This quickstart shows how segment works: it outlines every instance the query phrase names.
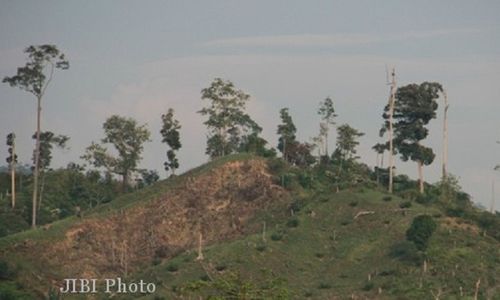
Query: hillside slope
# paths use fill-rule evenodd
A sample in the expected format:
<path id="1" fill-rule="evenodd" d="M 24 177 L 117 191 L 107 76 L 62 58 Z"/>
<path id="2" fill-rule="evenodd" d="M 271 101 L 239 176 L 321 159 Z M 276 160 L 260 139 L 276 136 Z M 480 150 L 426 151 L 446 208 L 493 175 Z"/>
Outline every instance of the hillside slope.
<path id="1" fill-rule="evenodd" d="M 45 230 L 29 231 L 0 239 L 0 258 L 18 271 L 14 279 L 0 284 L 10 285 L 42 298 L 60 285 L 63 278 L 122 278 L 126 281 L 154 282 L 158 290 L 152 295 L 96 294 L 93 299 L 134 299 L 141 296 L 145 299 L 198 299 L 203 296 L 226 297 L 221 299 L 239 299 L 237 295 L 255 295 L 247 299 L 434 299 L 472 299 L 477 289 L 479 299 L 500 299 L 500 243 L 468 219 L 448 216 L 443 206 L 433 202 L 423 204 L 379 191 L 371 181 L 365 187 L 355 186 L 336 192 L 335 186 L 319 184 L 319 177 L 308 176 L 302 187 L 299 181 L 288 181 L 295 176 L 278 177 L 271 161 L 247 155 L 237 155 L 224 158 L 121 198 L 80 219 L 72 218 L 54 224 Z M 417 251 L 414 245 L 406 240 L 406 231 L 415 217 L 423 214 L 431 216 L 438 226 L 425 253 Z M 204 260 L 196 260 L 199 232 L 203 234 Z M 63 299 L 88 299 L 87 295 L 70 295 Z M 286 183 L 287 190 L 275 183 Z"/>
<path id="2" fill-rule="evenodd" d="M 481 280 L 478 292 L 481 299 L 500 299 L 500 243 L 491 237 L 483 236 L 476 226 L 455 218 L 444 217 L 437 208 L 414 204 L 408 210 L 401 210 L 399 205 L 404 201 L 396 197 L 388 197 L 381 193 L 372 191 L 342 192 L 336 194 L 312 197 L 298 214 L 273 225 L 264 241 L 261 234 L 255 234 L 233 242 L 226 242 L 211 246 L 206 252 L 204 262 L 195 261 L 193 252 L 188 252 L 162 264 L 143 271 L 137 277 L 155 281 L 161 286 L 164 299 L 179 299 L 200 293 L 217 294 L 215 290 L 207 289 L 189 293 L 185 288 L 188 282 L 201 282 L 218 278 L 230 278 L 230 274 L 239 274 L 248 282 L 264 285 L 262 271 L 267 269 L 286 281 L 286 285 L 293 299 L 434 299 L 434 295 L 440 294 L 442 299 L 472 299 L 477 281 Z M 440 226 L 431 239 L 427 255 L 427 271 L 423 271 L 421 260 L 405 241 L 405 232 L 414 217 L 421 214 L 431 214 Z M 155 299 L 152 295 L 144 299 Z"/>
<path id="3" fill-rule="evenodd" d="M 273 183 L 264 160 L 242 155 L 222 159 L 180 176 L 157 184 L 153 187 L 125 197 L 81 219 L 71 218 L 37 230 L 25 232 L 0 240 L 0 259 L 11 262 L 18 269 L 17 282 L 41 298 L 51 289 L 58 289 L 63 278 L 114 278 L 118 276 L 125 277 L 149 264 L 156 258 L 167 259 L 186 249 L 192 248 L 196 245 L 200 231 L 203 235 L 203 243 L 208 244 L 241 236 L 253 230 L 249 222 L 258 212 L 287 201 L 287 192 Z"/>

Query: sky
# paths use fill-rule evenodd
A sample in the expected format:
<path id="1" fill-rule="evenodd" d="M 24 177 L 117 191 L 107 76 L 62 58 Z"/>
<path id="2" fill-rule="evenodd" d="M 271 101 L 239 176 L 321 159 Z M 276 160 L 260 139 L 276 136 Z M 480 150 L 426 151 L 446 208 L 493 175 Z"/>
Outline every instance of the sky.
<path id="1" fill-rule="evenodd" d="M 69 59 L 71 69 L 57 72 L 43 99 L 42 129 L 70 136 L 69 150 L 54 151 L 53 167 L 61 167 L 72 161 L 83 163 L 79 158 L 90 143 L 103 137 L 102 123 L 113 114 L 134 118 L 150 128 L 152 141 L 145 146 L 140 167 L 158 170 L 163 177 L 166 146 L 160 143 L 160 115 L 172 107 L 182 125 L 181 136 L 182 147 L 179 156 L 182 172 L 209 160 L 205 154 L 206 130 L 203 117 L 197 113 L 205 104 L 199 92 L 217 77 L 232 81 L 236 87 L 251 95 L 247 108 L 249 113 L 263 128 L 263 136 L 275 147 L 277 143 L 276 129 L 281 107 L 288 107 L 298 130 L 298 139 L 308 141 L 319 132 L 318 104 L 327 97 L 332 97 L 338 115 L 337 124 L 347 123 L 364 133 L 358 151 L 362 161 L 374 167 L 377 156 L 370 147 L 383 140 L 378 136 L 383 108 L 388 100 L 387 69 L 395 67 L 398 86 L 435 80 L 445 86 L 449 101 L 449 171 L 458 177 L 464 190 L 472 195 L 474 202 L 490 208 L 493 181 L 500 191 L 500 172 L 494 172 L 493 167 L 500 162 L 500 127 L 500 1 L 269 1 L 16 1 L 0 0 L 0 77 L 11 76 L 25 63 L 24 49 L 30 45 L 55 44 Z M 10 132 L 16 132 L 20 161 L 29 163 L 34 146 L 31 136 L 36 128 L 36 103 L 33 95 L 2 83 L 0 87 L 0 140 Z M 440 176 L 443 99 L 439 99 L 438 117 L 429 124 L 430 136 L 423 142 L 436 152 L 436 161 L 423 170 L 426 181 L 437 182 Z M 417 177 L 417 164 L 397 159 L 397 173 Z M 7 146 L 0 142 L 0 153 L 7 155 Z M 334 149 L 334 139 L 330 138 L 330 149 Z"/>

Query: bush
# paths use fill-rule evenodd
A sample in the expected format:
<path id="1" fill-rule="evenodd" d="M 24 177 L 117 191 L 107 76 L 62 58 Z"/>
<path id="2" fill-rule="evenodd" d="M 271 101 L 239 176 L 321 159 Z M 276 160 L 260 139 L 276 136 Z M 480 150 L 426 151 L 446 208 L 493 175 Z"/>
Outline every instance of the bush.
<path id="1" fill-rule="evenodd" d="M 391 247 L 389 254 L 390 257 L 396 258 L 402 261 L 411 263 L 417 265 L 421 264 L 421 257 L 414 243 L 407 241 L 403 241 L 401 242 L 396 244 Z"/>
<path id="2" fill-rule="evenodd" d="M 279 158 L 272 158 L 267 161 L 267 165 L 268 165 L 270 171 L 274 174 L 278 174 L 282 172 L 286 169 L 287 165 L 285 161 L 283 159 Z"/>
<path id="3" fill-rule="evenodd" d="M 352 201 L 348 204 L 352 207 L 356 207 L 358 205 L 358 201 Z"/>
<path id="4" fill-rule="evenodd" d="M 167 271 L 172 272 L 177 272 L 179 270 L 179 266 L 175 263 L 170 263 L 167 267 Z"/>
<path id="5" fill-rule="evenodd" d="M 283 236 L 284 235 L 280 232 L 275 232 L 271 234 L 271 240 L 275 241 L 279 241 L 282 240 Z"/>
<path id="6" fill-rule="evenodd" d="M 264 244 L 260 244 L 256 246 L 256 250 L 260 252 L 262 252 L 266 250 L 267 246 Z"/>
<path id="7" fill-rule="evenodd" d="M 418 250 L 425 251 L 428 246 L 428 241 L 437 227 L 437 224 L 431 216 L 427 215 L 421 215 L 414 218 L 410 227 L 406 233 L 407 240 L 414 243 Z"/>
<path id="8" fill-rule="evenodd" d="M 412 205 L 411 201 L 405 201 L 403 202 L 398 206 L 403 209 L 408 208 L 410 208 Z"/>
<path id="9" fill-rule="evenodd" d="M 373 289 L 374 287 L 374 283 L 372 282 L 367 282 L 362 288 L 363 291 L 369 291 Z"/>
<path id="10" fill-rule="evenodd" d="M 424 194 L 420 194 L 416 196 L 415 200 L 417 203 L 424 204 L 428 204 L 437 202 L 437 196 L 433 194 L 427 192 Z"/>
<path id="11" fill-rule="evenodd" d="M 286 225 L 289 227 L 293 228 L 298 227 L 300 222 L 299 222 L 298 218 L 293 218 L 288 220 Z"/>
<path id="12" fill-rule="evenodd" d="M 220 272 L 225 270 L 227 267 L 225 264 L 219 264 L 215 266 L 215 269 Z"/>
<path id="13" fill-rule="evenodd" d="M 302 210 L 306 205 L 306 201 L 304 199 L 300 198 L 294 200 L 290 206 L 289 209 L 295 211 L 293 212 L 298 212 Z"/>
<path id="14" fill-rule="evenodd" d="M 332 286 L 328 283 L 319 283 L 321 284 L 317 287 L 320 289 L 330 289 L 331 287 Z"/>
<path id="15" fill-rule="evenodd" d="M 0 260 L 0 280 L 14 279 L 12 278 L 15 277 L 16 274 L 15 273 L 9 266 L 6 261 L 2 260 Z M 1 297 L 0 299 L 2 299 Z"/>
<path id="16" fill-rule="evenodd" d="M 10 282 L 0 282 L 0 299 L 5 300 L 26 300 L 35 299 L 34 297 L 30 295 L 23 291 L 19 290 L 17 286 L 14 283 Z"/>
<path id="17" fill-rule="evenodd" d="M 384 201 L 388 202 L 392 200 L 392 197 L 390 196 L 384 196 L 383 198 L 383 202 Z"/>

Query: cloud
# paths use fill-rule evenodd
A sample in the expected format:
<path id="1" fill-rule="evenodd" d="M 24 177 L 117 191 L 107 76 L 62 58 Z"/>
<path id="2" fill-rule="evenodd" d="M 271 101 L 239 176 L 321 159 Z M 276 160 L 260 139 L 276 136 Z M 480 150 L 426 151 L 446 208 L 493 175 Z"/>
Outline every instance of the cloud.
<path id="1" fill-rule="evenodd" d="M 434 38 L 452 35 L 465 34 L 472 34 L 480 31 L 476 29 L 439 29 L 441 30 L 423 31 L 414 31 L 391 34 L 358 34 L 354 33 L 348 34 L 303 34 L 285 35 L 263 36 L 254 36 L 213 40 L 205 42 L 201 45 L 207 47 L 218 47 L 222 48 L 227 47 L 326 47 L 347 46 L 364 45 L 385 42 L 390 42 L 406 40 L 423 39 Z"/>

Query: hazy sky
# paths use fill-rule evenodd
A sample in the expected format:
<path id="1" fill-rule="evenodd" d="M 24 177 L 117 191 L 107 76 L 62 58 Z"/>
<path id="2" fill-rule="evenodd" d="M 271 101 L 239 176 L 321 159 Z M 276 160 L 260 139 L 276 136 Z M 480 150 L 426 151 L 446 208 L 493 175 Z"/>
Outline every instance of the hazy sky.
<path id="1" fill-rule="evenodd" d="M 499 181 L 500 172 L 492 172 L 493 166 L 500 161 L 500 119 L 500 1 L 494 1 L 146 1 L 0 1 L 0 77 L 15 75 L 17 66 L 25 65 L 23 50 L 27 45 L 55 43 L 70 59 L 70 70 L 57 72 L 44 98 L 42 128 L 70 136 L 70 150 L 54 152 L 54 167 L 63 166 L 72 161 L 77 161 L 87 145 L 103 137 L 102 124 L 112 113 L 133 117 L 150 127 L 153 141 L 146 146 L 141 167 L 158 169 L 164 177 L 165 146 L 160 143 L 160 115 L 170 107 L 174 108 L 182 124 L 180 161 L 183 171 L 207 161 L 204 154 L 206 134 L 202 119 L 196 112 L 203 107 L 199 92 L 216 77 L 227 79 L 252 96 L 248 109 L 253 118 L 264 128 L 264 135 L 275 147 L 279 108 L 289 107 L 301 140 L 307 141 L 318 132 L 317 106 L 327 95 L 333 98 L 339 116 L 338 123 L 346 123 L 366 133 L 358 149 L 363 161 L 374 166 L 375 154 L 370 147 L 379 141 L 378 131 L 382 122 L 381 114 L 390 90 L 386 84 L 386 66 L 396 67 L 398 85 L 426 81 L 438 81 L 447 89 L 450 103 L 449 118 L 449 171 L 459 176 L 465 190 L 486 207 L 490 205 L 492 179 Z M 12 130 L 17 134 L 21 161 L 29 162 L 34 145 L 31 136 L 35 129 L 35 101 L 32 95 L 0 83 L 0 141 Z M 440 105 L 438 119 L 432 121 L 430 135 L 424 144 L 432 146 L 437 154 L 435 163 L 424 170 L 427 181 L 436 182 L 440 176 L 442 109 Z M 398 171 L 416 178 L 416 163 L 403 163 L 397 160 Z M 7 155 L 6 143 L 0 142 L 1 158 Z"/>

